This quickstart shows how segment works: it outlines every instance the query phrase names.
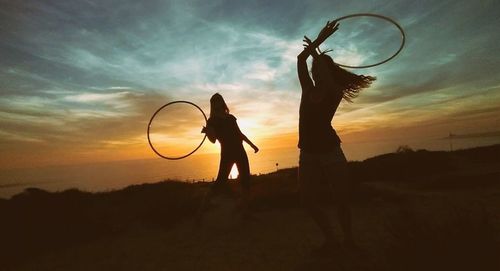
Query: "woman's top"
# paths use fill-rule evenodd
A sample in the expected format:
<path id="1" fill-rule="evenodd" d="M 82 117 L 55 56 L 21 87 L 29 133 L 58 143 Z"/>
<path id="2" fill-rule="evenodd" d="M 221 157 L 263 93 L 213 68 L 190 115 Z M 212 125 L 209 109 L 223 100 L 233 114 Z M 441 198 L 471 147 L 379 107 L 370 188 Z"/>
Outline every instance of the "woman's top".
<path id="1" fill-rule="evenodd" d="M 298 69 L 299 79 L 302 89 L 302 94 L 299 112 L 299 140 L 298 147 L 303 151 L 311 153 L 324 153 L 333 151 L 340 145 L 341 141 L 331 124 L 333 117 L 342 98 L 342 91 L 337 91 L 336 89 L 326 90 L 323 98 L 319 101 L 313 101 L 310 96 L 311 92 L 318 91 L 309 76 L 305 61 L 302 63 L 298 62 Z"/>
<path id="2" fill-rule="evenodd" d="M 238 126 L 236 121 L 236 117 L 230 114 L 227 114 L 222 116 L 210 117 L 207 122 L 207 127 L 210 127 L 214 130 L 216 139 L 218 140 L 221 146 L 221 153 L 239 151 L 243 149 L 242 140 L 242 134 Z"/>

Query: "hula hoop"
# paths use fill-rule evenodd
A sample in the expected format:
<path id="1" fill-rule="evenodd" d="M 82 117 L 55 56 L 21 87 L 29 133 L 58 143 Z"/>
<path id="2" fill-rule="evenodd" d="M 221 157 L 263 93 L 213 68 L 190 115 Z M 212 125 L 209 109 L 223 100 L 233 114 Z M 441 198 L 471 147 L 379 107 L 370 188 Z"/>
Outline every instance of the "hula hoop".
<path id="1" fill-rule="evenodd" d="M 385 63 L 389 61 L 399 54 L 405 45 L 406 37 L 405 33 L 403 29 L 397 22 L 390 18 L 382 15 L 370 13 L 356 13 L 358 14 L 353 14 L 344 16 L 337 19 L 336 20 L 336 21 L 340 21 L 346 19 L 356 17 L 373 17 L 381 19 L 388 21 L 397 27 L 398 29 L 401 33 L 401 44 L 397 51 L 391 56 L 388 58 L 380 62 L 374 64 L 359 66 L 353 66 L 337 63 L 335 63 L 339 66 L 346 68 L 367 68 L 377 66 Z"/>
<path id="2" fill-rule="evenodd" d="M 155 116 L 164 108 L 170 105 L 179 103 L 183 103 L 191 105 L 198 109 L 202 114 L 205 120 L 205 122 L 207 122 L 207 118 L 205 114 L 201 108 L 192 102 L 179 100 L 181 101 L 174 101 L 166 104 L 161 107 L 157 110 L 155 112 L 152 116 L 149 122 L 147 129 L 147 136 L 148 142 L 152 150 L 159 156 L 165 159 L 172 160 L 177 160 L 185 158 L 189 156 L 195 152 L 201 147 L 204 142 L 206 138 L 206 133 L 205 135 L 200 143 L 194 150 L 187 154 L 182 156 L 176 157 L 170 157 L 163 155 L 158 151 L 155 149 L 150 139 L 150 130 L 151 124 Z"/>

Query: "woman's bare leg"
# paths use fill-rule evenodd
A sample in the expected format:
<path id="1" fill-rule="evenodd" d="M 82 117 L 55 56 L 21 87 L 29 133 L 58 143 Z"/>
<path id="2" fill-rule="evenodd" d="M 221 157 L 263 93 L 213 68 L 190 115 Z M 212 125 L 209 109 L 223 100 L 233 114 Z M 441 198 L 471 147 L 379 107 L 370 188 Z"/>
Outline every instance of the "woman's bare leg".
<path id="1" fill-rule="evenodd" d="M 327 168 L 327 174 L 333 187 L 332 186 L 333 197 L 337 200 L 338 204 L 337 216 L 344 236 L 344 242 L 349 243 L 353 243 L 352 226 L 352 220 L 350 199 L 351 197 L 351 190 L 350 188 L 348 171 L 347 167 L 347 163 L 340 163 L 335 165 Z"/>
<path id="2" fill-rule="evenodd" d="M 219 193 L 224 188 L 223 186 L 227 184 L 227 179 L 234 162 L 228 159 L 224 159 L 224 157 L 221 157 L 218 174 L 216 181 L 212 184 L 209 190 L 205 193 L 199 206 L 197 212 L 195 222 L 196 225 L 199 226 L 203 223 L 203 217 L 207 206 L 215 194 Z"/>
<path id="3" fill-rule="evenodd" d="M 322 193 L 322 190 L 325 189 L 324 177 L 319 168 L 314 165 L 299 165 L 299 180 L 301 197 L 302 203 L 308 213 L 313 219 L 324 235 L 326 244 L 333 244 L 337 242 L 333 231 L 331 220 L 318 199 Z"/>

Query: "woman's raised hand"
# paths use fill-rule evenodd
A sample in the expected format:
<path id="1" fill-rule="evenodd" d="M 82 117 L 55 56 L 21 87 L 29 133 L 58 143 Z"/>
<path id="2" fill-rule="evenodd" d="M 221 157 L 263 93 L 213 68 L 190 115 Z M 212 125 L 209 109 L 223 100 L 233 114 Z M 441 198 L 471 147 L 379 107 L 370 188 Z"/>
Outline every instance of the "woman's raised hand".
<path id="1" fill-rule="evenodd" d="M 328 21 L 324 27 L 322 29 L 315 40 L 313 41 L 306 36 L 304 36 L 303 42 L 304 50 L 298 56 L 298 58 L 304 60 L 305 58 L 306 60 L 309 55 L 317 56 L 316 48 L 323 42 L 331 35 L 338 30 L 339 25 L 338 21 L 331 21 L 333 22 Z"/>
<path id="2" fill-rule="evenodd" d="M 255 145 L 250 146 L 253 148 L 255 153 L 257 153 L 259 150 L 259 148 Z"/>
<path id="3" fill-rule="evenodd" d="M 304 36 L 303 42 L 304 42 L 303 46 L 305 47 L 303 48 L 309 48 L 307 47 L 311 46 L 312 42 L 307 36 Z"/>
<path id="4" fill-rule="evenodd" d="M 325 40 L 335 32 L 338 30 L 339 25 L 338 21 L 331 21 L 333 22 L 328 21 L 318 35 L 315 41 L 316 44 L 318 45 L 325 41 Z"/>

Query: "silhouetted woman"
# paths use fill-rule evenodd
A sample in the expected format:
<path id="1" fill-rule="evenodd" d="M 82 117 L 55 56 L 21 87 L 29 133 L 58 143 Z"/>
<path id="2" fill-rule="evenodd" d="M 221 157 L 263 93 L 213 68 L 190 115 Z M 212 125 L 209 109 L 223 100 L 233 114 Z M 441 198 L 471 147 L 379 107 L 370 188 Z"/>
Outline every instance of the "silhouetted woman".
<path id="1" fill-rule="evenodd" d="M 341 148 L 341 141 L 331 123 L 337 109 L 342 99 L 351 102 L 363 88 L 369 87 L 374 77 L 353 74 L 336 65 L 331 57 L 323 53 L 318 54 L 316 50 L 321 43 L 338 29 L 338 22 L 328 22 L 314 41 L 304 36 L 305 48 L 298 56 L 297 63 L 298 75 L 302 90 L 301 102 L 299 112 L 299 145 L 300 150 L 299 167 L 299 178 L 301 197 L 305 207 L 325 236 L 325 242 L 317 252 L 325 252 L 337 246 L 337 240 L 334 236 L 331 221 L 318 199 L 326 191 L 333 194 L 338 203 L 338 218 L 344 234 L 344 242 L 348 245 L 353 244 L 351 228 L 351 218 L 349 198 L 349 187 L 347 171 L 347 161 Z M 313 56 L 311 73 L 312 79 L 309 75 L 306 59 L 311 55 Z"/>
<path id="2" fill-rule="evenodd" d="M 235 163 L 239 173 L 239 178 L 242 186 L 243 204 L 246 205 L 248 199 L 250 184 L 250 173 L 248 157 L 243 146 L 243 141 L 251 146 L 255 152 L 259 151 L 258 147 L 249 140 L 240 130 L 237 124 L 235 117 L 229 113 L 229 110 L 222 96 L 218 92 L 210 98 L 210 116 L 207 122 L 207 127 L 203 129 L 210 141 L 214 143 L 218 140 L 221 147 L 221 155 L 219 169 L 217 178 L 212 188 L 211 194 L 216 193 L 224 189 L 231 170 Z"/>

